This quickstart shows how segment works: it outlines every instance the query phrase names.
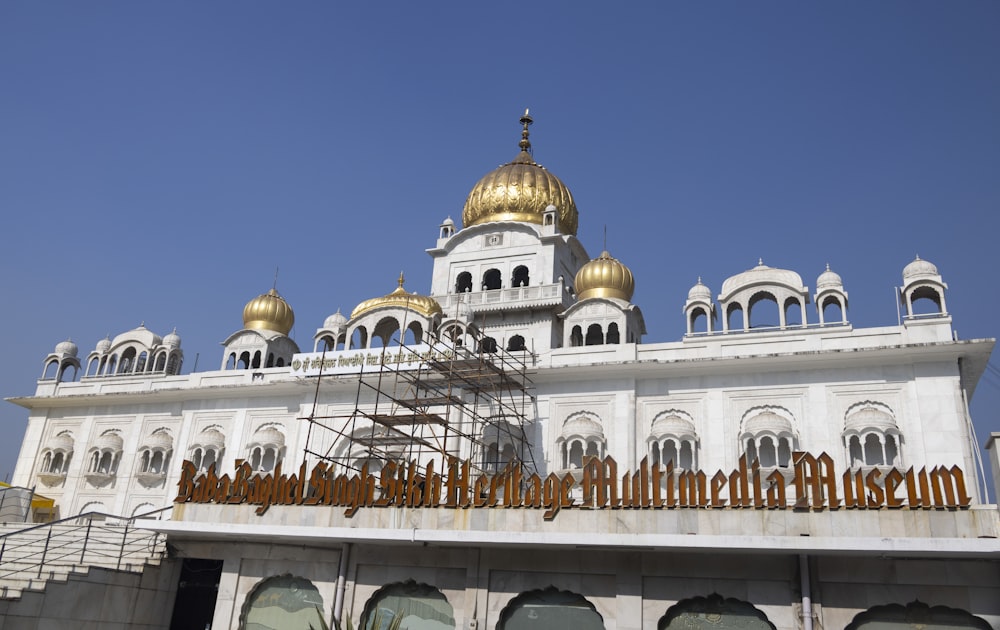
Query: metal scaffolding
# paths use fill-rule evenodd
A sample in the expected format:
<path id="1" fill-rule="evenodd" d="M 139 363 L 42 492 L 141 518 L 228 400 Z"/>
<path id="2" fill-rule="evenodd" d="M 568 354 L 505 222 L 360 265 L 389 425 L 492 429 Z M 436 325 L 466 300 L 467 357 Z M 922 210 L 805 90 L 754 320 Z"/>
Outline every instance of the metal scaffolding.
<path id="1" fill-rule="evenodd" d="M 343 413 L 319 414 L 323 373 L 318 374 L 313 406 L 310 415 L 305 454 L 345 470 L 360 471 L 366 464 L 369 472 L 380 470 L 385 461 L 414 462 L 424 465 L 433 458 L 446 463 L 449 457 L 469 460 L 472 469 L 482 473 L 494 473 L 514 461 L 531 473 L 537 470 L 531 441 L 532 421 L 535 401 L 527 364 L 531 357 L 529 351 L 513 352 L 497 349 L 493 352 L 475 351 L 460 345 L 437 340 L 411 348 L 401 343 L 372 351 L 381 355 L 375 365 L 362 365 L 358 373 L 353 409 Z"/>

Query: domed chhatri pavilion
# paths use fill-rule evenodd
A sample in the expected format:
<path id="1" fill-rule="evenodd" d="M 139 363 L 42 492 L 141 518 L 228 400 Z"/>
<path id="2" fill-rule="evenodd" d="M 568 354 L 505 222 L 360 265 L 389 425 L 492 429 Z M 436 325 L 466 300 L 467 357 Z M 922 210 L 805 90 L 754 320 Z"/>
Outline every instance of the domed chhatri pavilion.
<path id="1" fill-rule="evenodd" d="M 0 614 L 38 628 L 38 609 L 73 628 L 102 623 L 110 627 L 248 629 L 315 627 L 474 629 L 749 629 L 1000 628 L 1000 514 L 986 493 L 985 471 L 999 469 L 992 439 L 982 459 L 967 405 L 992 353 L 993 339 L 959 340 L 944 298 L 948 287 L 936 266 L 918 257 L 902 269 L 898 312 L 885 313 L 888 326 L 860 329 L 851 325 L 846 281 L 830 265 L 818 270 L 813 291 L 798 272 L 758 263 L 712 287 L 701 278 L 677 300 L 675 338 L 649 342 L 631 268 L 606 250 L 592 258 L 576 237 L 581 218 L 568 185 L 534 160 L 526 110 L 515 159 L 484 175 L 468 193 L 458 226 L 450 216 L 437 226 L 429 291 L 413 291 L 401 273 L 394 289 L 316 321 L 310 347 L 300 349 L 292 306 L 273 288 L 246 303 L 241 327 L 224 340 L 219 369 L 186 373 L 178 331 L 161 336 L 142 326 L 98 342 L 82 362 L 79 346 L 59 330 L 34 394 L 9 400 L 28 411 L 28 427 L 12 483 L 44 495 L 28 519 L 64 518 L 162 535 L 170 549 L 150 548 L 160 565 L 137 578 L 78 578 L 29 600 L 11 599 L 0 577 Z M 83 613 L 95 592 L 108 601 L 135 601 L 124 621 L 109 608 Z"/>

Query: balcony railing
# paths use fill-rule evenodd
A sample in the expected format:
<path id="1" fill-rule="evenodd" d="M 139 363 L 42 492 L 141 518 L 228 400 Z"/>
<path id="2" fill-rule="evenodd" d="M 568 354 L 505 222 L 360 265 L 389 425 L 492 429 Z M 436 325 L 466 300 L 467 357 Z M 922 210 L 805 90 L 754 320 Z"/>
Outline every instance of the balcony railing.
<path id="1" fill-rule="evenodd" d="M 510 308 L 516 306 L 569 306 L 572 302 L 572 298 L 565 290 L 562 283 L 547 284 L 470 292 L 434 297 L 440 303 L 446 315 L 453 312 L 460 301 L 469 305 L 476 311 Z"/>

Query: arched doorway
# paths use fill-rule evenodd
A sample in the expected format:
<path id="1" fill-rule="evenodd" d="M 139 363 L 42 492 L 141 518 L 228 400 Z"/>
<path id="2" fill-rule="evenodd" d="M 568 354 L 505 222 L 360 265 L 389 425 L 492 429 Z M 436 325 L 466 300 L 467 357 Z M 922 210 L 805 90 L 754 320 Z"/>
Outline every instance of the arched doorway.
<path id="1" fill-rule="evenodd" d="M 258 583 L 247 596 L 240 615 L 239 630 L 282 630 L 290 628 L 324 627 L 326 614 L 323 607 L 323 601 L 316 587 L 307 579 L 286 574 L 268 578 Z"/>
<path id="2" fill-rule="evenodd" d="M 497 630 L 604 630 L 604 621 L 593 605 L 581 595 L 568 591 L 561 591 L 551 586 L 545 589 L 529 591 L 516 596 L 501 612 Z"/>
<path id="3" fill-rule="evenodd" d="M 729 629 L 752 630 L 775 630 L 775 626 L 771 624 L 764 613 L 747 602 L 730 598 L 724 598 L 718 594 L 713 594 L 707 597 L 697 597 L 683 600 L 669 608 L 658 624 L 658 630 L 724 630 Z"/>
<path id="4" fill-rule="evenodd" d="M 361 626 L 362 630 L 403 630 L 419 628 L 421 630 L 450 630 L 455 629 L 454 610 L 443 594 L 435 587 L 410 580 L 406 582 L 386 585 L 372 596 L 366 604 L 362 615 Z"/>

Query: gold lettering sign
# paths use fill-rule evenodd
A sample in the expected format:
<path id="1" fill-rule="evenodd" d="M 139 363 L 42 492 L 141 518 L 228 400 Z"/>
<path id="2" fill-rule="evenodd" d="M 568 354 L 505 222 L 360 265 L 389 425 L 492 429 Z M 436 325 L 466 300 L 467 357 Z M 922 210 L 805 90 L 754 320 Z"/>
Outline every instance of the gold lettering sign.
<path id="1" fill-rule="evenodd" d="M 710 477 L 701 471 L 681 470 L 642 460 L 638 469 L 620 474 L 614 458 L 590 458 L 583 464 L 579 503 L 574 496 L 577 483 L 572 474 L 529 474 L 514 461 L 498 472 L 475 474 L 469 461 L 450 457 L 439 473 L 433 460 L 422 468 L 415 462 L 386 461 L 377 476 L 364 465 L 360 471 L 339 471 L 322 461 L 309 470 L 304 462 L 293 475 L 283 474 L 280 463 L 272 473 L 255 473 L 247 463 L 239 459 L 233 475 L 218 475 L 214 464 L 201 475 L 191 461 L 183 461 L 176 502 L 255 505 L 260 516 L 273 505 L 317 505 L 343 507 L 348 518 L 366 507 L 526 508 L 543 510 L 543 519 L 552 520 L 561 509 L 673 509 L 677 508 L 834 510 L 839 509 L 929 509 L 966 508 L 970 503 L 962 470 L 957 466 L 900 470 L 894 469 L 848 470 L 837 476 L 832 458 L 824 452 L 817 457 L 805 452 L 794 452 L 791 470 L 766 472 L 741 456 L 737 468 L 728 474 L 720 470 Z M 787 503 L 786 485 L 794 488 L 795 503 Z"/>

